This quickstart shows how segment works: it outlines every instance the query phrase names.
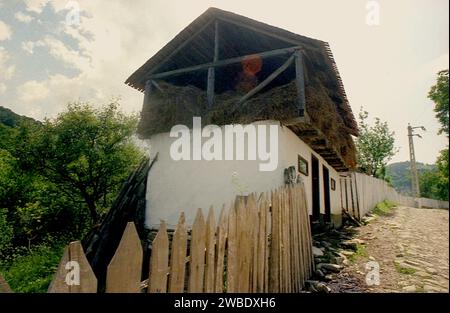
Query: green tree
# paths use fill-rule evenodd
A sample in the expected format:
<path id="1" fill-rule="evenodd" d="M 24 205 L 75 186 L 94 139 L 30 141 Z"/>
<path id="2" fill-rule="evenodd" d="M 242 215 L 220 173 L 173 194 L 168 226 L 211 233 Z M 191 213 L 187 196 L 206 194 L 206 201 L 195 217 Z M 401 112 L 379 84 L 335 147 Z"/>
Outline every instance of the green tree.
<path id="1" fill-rule="evenodd" d="M 441 127 L 438 133 L 439 134 L 445 133 L 449 138 L 449 69 L 438 72 L 436 84 L 431 87 L 428 96 L 435 104 L 434 110 L 436 113 L 436 117 L 441 125 Z M 443 200 L 448 200 L 449 174 L 449 150 L 447 145 L 447 149 L 441 150 L 436 162 L 438 171 L 433 180 L 426 183 L 433 184 L 432 188 L 436 191 L 435 198 Z M 429 187 L 423 186 L 422 188 L 427 188 Z"/>
<path id="2" fill-rule="evenodd" d="M 436 117 L 440 123 L 441 127 L 438 134 L 445 133 L 449 137 L 449 73 L 448 69 L 438 72 L 437 80 L 436 84 L 432 86 L 428 94 L 429 99 L 431 99 L 435 104 L 434 110 L 436 113 Z"/>
<path id="3" fill-rule="evenodd" d="M 97 223 L 101 215 L 107 211 L 123 181 L 131 170 L 135 167 L 141 156 L 140 152 L 132 140 L 136 129 L 137 121 L 137 115 L 128 116 L 118 111 L 118 102 L 114 101 L 98 110 L 86 103 L 77 103 L 69 104 L 67 110 L 60 114 L 54 120 L 46 120 L 40 128 L 40 130 L 26 136 L 26 140 L 22 140 L 22 145 L 18 148 L 25 159 L 22 166 L 33 168 L 57 187 L 72 202 L 78 204 L 83 203 L 88 210 L 92 223 Z M 29 212 L 30 208 L 23 207 L 23 212 Z"/>
<path id="4" fill-rule="evenodd" d="M 367 174 L 375 177 L 384 178 L 386 172 L 385 167 L 387 163 L 399 150 L 394 145 L 395 140 L 394 137 L 395 133 L 390 131 L 387 122 L 382 122 L 379 118 L 375 118 L 375 122 L 373 126 L 369 125 L 367 121 L 369 113 L 361 108 L 359 115 L 359 136 L 356 142 L 358 165 L 359 170 Z"/>

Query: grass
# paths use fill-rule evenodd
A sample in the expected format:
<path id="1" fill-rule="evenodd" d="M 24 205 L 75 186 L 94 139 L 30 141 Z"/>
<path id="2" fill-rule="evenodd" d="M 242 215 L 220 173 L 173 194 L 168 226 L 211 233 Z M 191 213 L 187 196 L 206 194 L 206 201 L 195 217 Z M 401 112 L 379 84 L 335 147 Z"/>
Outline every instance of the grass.
<path id="1" fill-rule="evenodd" d="M 361 244 L 357 244 L 355 253 L 351 255 L 348 257 L 349 261 L 354 262 L 359 258 L 366 257 L 368 257 L 368 252 L 367 254 L 366 248 L 365 246 Z"/>
<path id="2" fill-rule="evenodd" d="M 45 293 L 49 285 L 56 270 L 63 251 L 63 247 L 59 247 L 37 246 L 29 254 L 17 257 L 10 265 L 2 268 L 0 270 L 13 291 L 21 293 Z"/>
<path id="3" fill-rule="evenodd" d="M 397 272 L 402 274 L 411 275 L 415 273 L 416 271 L 415 269 L 411 268 L 402 267 L 398 262 L 394 262 L 395 268 Z"/>
<path id="4" fill-rule="evenodd" d="M 391 212 L 392 208 L 396 206 L 396 203 L 393 202 L 388 200 L 384 200 L 376 205 L 377 206 L 373 209 L 372 213 L 379 216 L 387 215 Z"/>

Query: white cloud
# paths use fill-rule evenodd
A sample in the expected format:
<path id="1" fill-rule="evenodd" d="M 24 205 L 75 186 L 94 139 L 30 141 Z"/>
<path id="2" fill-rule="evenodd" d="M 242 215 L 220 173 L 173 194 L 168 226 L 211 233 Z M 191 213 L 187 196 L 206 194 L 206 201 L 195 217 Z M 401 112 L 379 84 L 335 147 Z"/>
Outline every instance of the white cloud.
<path id="1" fill-rule="evenodd" d="M 74 50 L 65 45 L 62 41 L 50 36 L 46 36 L 43 41 L 39 41 L 38 44 L 48 47 L 50 54 L 57 59 L 63 61 L 66 66 L 77 69 L 82 70 L 86 70 L 89 66 L 90 61 L 88 57 L 81 55 L 81 50 Z"/>
<path id="2" fill-rule="evenodd" d="M 34 12 L 40 14 L 49 1 L 50 0 L 25 0 L 26 10 L 32 12 Z"/>
<path id="3" fill-rule="evenodd" d="M 50 94 L 50 91 L 46 84 L 42 82 L 38 82 L 33 80 L 34 81 L 29 81 L 20 86 L 19 99 L 20 101 L 27 102 L 31 102 L 44 99 L 45 98 Z"/>
<path id="4" fill-rule="evenodd" d="M 106 100 L 98 91 L 96 87 L 96 83 L 82 74 L 72 78 L 58 74 L 56 75 L 51 75 L 48 79 L 40 81 L 29 81 L 17 87 L 16 92 L 17 98 L 21 104 L 17 111 L 37 119 L 42 119 L 45 117 L 54 117 L 63 110 L 69 102 L 84 101 L 92 102 L 97 105 L 100 98 Z"/>
<path id="5" fill-rule="evenodd" d="M 28 41 L 22 42 L 21 46 L 23 50 L 30 54 L 33 54 L 34 52 L 34 48 L 39 47 L 45 46 L 45 43 L 41 40 L 33 42 L 34 41 Z"/>
<path id="6" fill-rule="evenodd" d="M 4 94 L 6 92 L 7 88 L 6 84 L 2 83 L 0 83 L 0 94 Z"/>
<path id="7" fill-rule="evenodd" d="M 25 0 L 26 10 L 30 12 L 34 12 L 40 14 L 43 10 L 46 5 L 50 3 L 55 11 L 57 12 L 65 8 L 66 4 L 70 1 L 64 0 Z"/>
<path id="8" fill-rule="evenodd" d="M 35 18 L 31 16 L 24 13 L 20 11 L 19 11 L 13 16 L 19 21 L 27 24 L 29 23 Z"/>
<path id="9" fill-rule="evenodd" d="M 15 66 L 10 63 L 10 57 L 7 51 L 2 47 L 0 47 L 0 94 L 4 94 L 8 88 L 5 82 L 11 79 L 14 74 L 15 70 Z"/>
<path id="10" fill-rule="evenodd" d="M 15 66 L 11 64 L 10 63 L 10 57 L 7 51 L 2 47 L 0 47 L 0 73 L 2 73 L 1 77 L 0 75 L 0 80 L 9 80 L 14 74 L 15 70 Z"/>
<path id="11" fill-rule="evenodd" d="M 123 1 L 97 0 L 93 1 L 78 1 L 81 11 L 81 24 L 77 27 L 66 26 L 64 15 L 59 13 L 56 27 L 62 27 L 65 34 L 73 38 L 78 45 L 76 49 L 53 32 L 44 34 L 41 40 L 48 48 L 50 54 L 70 67 L 78 69 L 80 73 L 74 77 L 52 76 L 38 83 L 43 90 L 50 90 L 46 97 L 36 100 L 21 94 L 21 87 L 16 92 L 28 101 L 17 103 L 17 110 L 35 117 L 53 116 L 61 111 L 69 101 L 80 99 L 101 103 L 112 96 L 121 95 L 123 108 L 127 111 L 141 110 L 142 94 L 123 83 L 127 77 L 162 47 L 181 30 L 210 6 L 216 6 L 304 35 L 330 42 L 338 66 L 352 106 L 356 114 L 362 104 L 372 115 L 388 121 L 392 129 L 396 131 L 398 143 L 403 148 L 394 161 L 408 159 L 406 128 L 407 122 L 421 122 L 436 125 L 432 106 L 426 97 L 427 91 L 434 80 L 436 71 L 449 64 L 444 61 L 448 54 L 448 2 L 398 1 L 384 3 L 381 9 L 381 23 L 379 27 L 370 27 L 365 24 L 365 4 L 358 0 L 348 0 L 345 5 L 331 1 L 286 1 L 284 6 L 275 6 L 261 0 L 256 7 L 254 1 L 224 0 L 182 1 L 146 0 L 129 2 Z M 42 13 L 43 8 L 48 5 L 58 12 L 66 9 L 67 0 L 56 1 L 44 0 L 25 0 L 27 12 Z M 428 131 L 430 140 L 423 141 L 423 152 L 418 148 L 418 154 L 425 161 L 433 161 L 439 142 L 430 147 L 432 131 Z M 24 42 L 21 47 L 28 52 L 34 51 L 39 44 Z M 50 22 L 41 16 L 35 18 L 38 24 L 41 18 L 44 23 Z M 287 5 L 292 8 L 288 12 L 284 9 Z"/>
<path id="12" fill-rule="evenodd" d="M 0 19 L 0 41 L 6 40 L 11 38 L 11 30 L 9 26 L 2 21 Z"/>

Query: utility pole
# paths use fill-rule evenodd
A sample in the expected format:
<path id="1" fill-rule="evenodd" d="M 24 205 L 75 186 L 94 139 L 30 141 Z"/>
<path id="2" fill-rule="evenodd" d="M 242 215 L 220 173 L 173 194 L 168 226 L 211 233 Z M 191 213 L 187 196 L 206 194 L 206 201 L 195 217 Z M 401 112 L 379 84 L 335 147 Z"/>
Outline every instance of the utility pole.
<path id="1" fill-rule="evenodd" d="M 409 124 L 408 125 L 408 134 L 409 144 L 410 158 L 411 180 L 411 181 L 413 196 L 418 197 L 420 197 L 420 192 L 419 179 L 417 170 L 416 163 L 413 138 L 415 136 L 422 138 L 420 134 L 414 134 L 414 129 L 420 128 L 424 131 L 426 130 L 425 127 L 421 126 L 413 127 Z"/>

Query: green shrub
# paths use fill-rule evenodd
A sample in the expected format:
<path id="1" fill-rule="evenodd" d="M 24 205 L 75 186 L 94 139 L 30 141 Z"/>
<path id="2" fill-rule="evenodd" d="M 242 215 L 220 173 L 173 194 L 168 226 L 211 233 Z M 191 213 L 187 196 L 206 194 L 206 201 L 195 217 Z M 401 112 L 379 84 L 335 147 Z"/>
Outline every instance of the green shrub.
<path id="1" fill-rule="evenodd" d="M 5 209 L 0 208 L 0 260 L 4 259 L 7 252 L 11 247 L 11 241 L 13 237 L 13 228 L 8 222 L 6 218 L 7 212 L 7 210 Z"/>
<path id="2" fill-rule="evenodd" d="M 389 214 L 392 208 L 396 206 L 397 205 L 393 202 L 388 200 L 385 200 L 377 204 L 377 206 L 373 209 L 373 213 L 377 215 L 385 215 Z"/>
<path id="3" fill-rule="evenodd" d="M 56 270 L 64 248 L 61 246 L 51 247 L 42 245 L 33 248 L 29 254 L 17 257 L 14 261 L 3 269 L 3 274 L 6 280 L 14 292 L 31 293 L 35 293 L 46 292 Z"/>

